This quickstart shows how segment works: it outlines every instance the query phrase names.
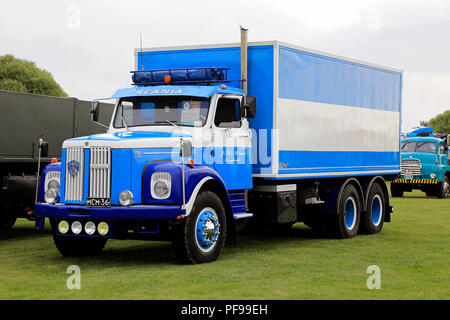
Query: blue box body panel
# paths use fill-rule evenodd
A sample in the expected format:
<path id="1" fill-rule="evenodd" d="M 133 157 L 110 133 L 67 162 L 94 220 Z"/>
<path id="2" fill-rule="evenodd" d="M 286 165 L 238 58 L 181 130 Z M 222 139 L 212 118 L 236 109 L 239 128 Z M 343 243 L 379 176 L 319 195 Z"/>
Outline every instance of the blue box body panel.
<path id="1" fill-rule="evenodd" d="M 253 131 L 253 176 L 268 179 L 294 179 L 361 175 L 394 175 L 400 171 L 400 151 L 402 75 L 401 71 L 275 42 L 248 43 L 248 95 L 257 97 L 257 111 L 255 119 L 250 119 L 250 125 Z M 136 69 L 157 69 L 199 67 L 218 67 L 229 68 L 228 77 L 232 81 L 227 85 L 240 87 L 240 48 L 238 44 L 181 47 L 136 51 Z"/>

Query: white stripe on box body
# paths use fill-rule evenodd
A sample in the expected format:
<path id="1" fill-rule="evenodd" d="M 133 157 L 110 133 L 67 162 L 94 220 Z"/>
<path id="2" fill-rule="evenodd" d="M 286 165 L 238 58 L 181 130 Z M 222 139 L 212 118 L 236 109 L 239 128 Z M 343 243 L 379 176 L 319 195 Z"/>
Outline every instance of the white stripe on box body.
<path id="1" fill-rule="evenodd" d="M 279 98 L 278 103 L 278 121 L 280 150 L 317 151 L 382 151 L 399 152 L 399 134 L 400 112 L 395 112 L 314 102 Z"/>

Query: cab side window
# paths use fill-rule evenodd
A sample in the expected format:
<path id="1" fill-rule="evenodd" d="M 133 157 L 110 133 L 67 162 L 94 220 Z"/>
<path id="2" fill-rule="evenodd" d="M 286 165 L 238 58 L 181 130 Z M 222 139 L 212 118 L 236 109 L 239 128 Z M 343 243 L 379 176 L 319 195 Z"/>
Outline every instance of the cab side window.
<path id="1" fill-rule="evenodd" d="M 439 147 L 439 154 L 445 155 L 445 148 L 444 144 L 440 144 Z"/>
<path id="2" fill-rule="evenodd" d="M 240 109 L 240 101 L 237 99 L 221 98 L 218 100 L 217 107 L 214 122 L 217 127 L 227 127 L 238 128 L 241 126 Z"/>

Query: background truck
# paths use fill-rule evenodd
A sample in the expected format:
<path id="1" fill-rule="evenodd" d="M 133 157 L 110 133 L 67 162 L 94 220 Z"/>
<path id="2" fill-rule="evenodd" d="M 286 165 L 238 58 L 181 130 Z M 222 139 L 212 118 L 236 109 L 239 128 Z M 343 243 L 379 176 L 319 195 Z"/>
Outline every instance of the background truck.
<path id="1" fill-rule="evenodd" d="M 339 238 L 350 238 L 361 232 L 370 234 L 381 231 L 384 222 L 390 221 L 391 208 L 385 181 L 394 179 L 400 171 L 400 130 L 402 75 L 401 71 L 273 41 L 246 44 L 246 30 L 242 30 L 242 44 L 211 45 L 135 50 L 136 70 L 131 72 L 134 87 L 120 89 L 111 97 L 118 100 L 107 133 L 67 140 L 63 143 L 62 162 L 46 166 L 43 174 L 61 176 L 61 192 L 41 185 L 40 203 L 36 205 L 37 227 L 42 227 L 46 216 L 53 222 L 55 247 L 64 255 L 100 254 L 108 238 L 172 240 L 177 258 L 184 263 L 199 263 L 213 261 L 218 257 L 224 244 L 236 244 L 236 227 L 240 221 L 254 221 L 256 228 L 283 226 L 288 227 L 301 220 L 320 234 L 330 234 Z M 101 108 L 94 102 L 91 110 L 95 122 Z"/>
<path id="2" fill-rule="evenodd" d="M 408 134 L 401 142 L 401 171 L 399 177 L 391 182 L 391 194 L 395 197 L 401 197 L 405 191 L 411 192 L 414 189 L 419 189 L 427 194 L 427 196 L 436 196 L 440 198 L 448 198 L 450 191 L 450 156 L 448 142 L 450 136 L 434 133 L 432 127 L 424 127 L 415 130 Z"/>
<path id="3" fill-rule="evenodd" d="M 0 177 L 2 184 L 0 192 L 0 228 L 9 228 L 13 226 L 17 217 L 32 218 L 35 200 L 36 180 L 38 165 L 38 149 L 39 139 L 47 140 L 49 148 L 49 154 L 42 158 L 43 165 L 49 164 L 52 158 L 60 159 L 62 142 L 69 138 L 81 135 L 97 133 L 104 131 L 90 121 L 89 110 L 92 102 L 83 101 L 72 98 L 62 98 L 0 90 Z M 112 106 L 104 105 L 105 112 L 103 116 L 106 120 L 112 114 Z"/>

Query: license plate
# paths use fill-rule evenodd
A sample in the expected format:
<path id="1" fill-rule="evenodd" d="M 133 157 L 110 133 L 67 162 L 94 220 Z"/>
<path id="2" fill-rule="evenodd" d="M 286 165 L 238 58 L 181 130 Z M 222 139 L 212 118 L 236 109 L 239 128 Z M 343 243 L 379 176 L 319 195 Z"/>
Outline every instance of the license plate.
<path id="1" fill-rule="evenodd" d="M 110 207 L 111 203 L 109 198 L 86 198 L 86 206 L 89 207 Z"/>
<path id="2" fill-rule="evenodd" d="M 408 179 L 412 179 L 413 177 L 412 170 L 406 170 L 405 174 L 405 178 Z"/>

